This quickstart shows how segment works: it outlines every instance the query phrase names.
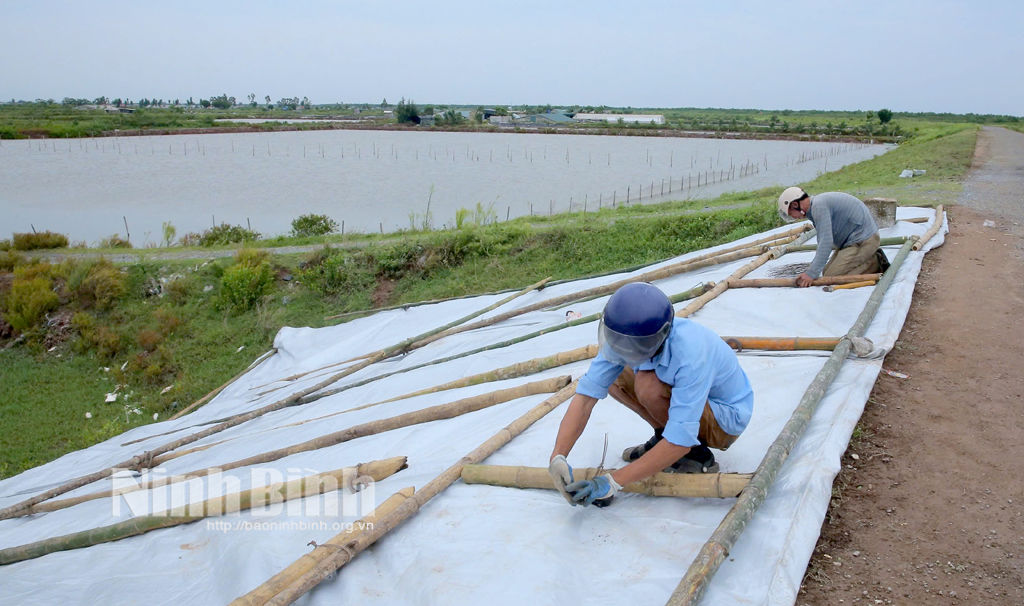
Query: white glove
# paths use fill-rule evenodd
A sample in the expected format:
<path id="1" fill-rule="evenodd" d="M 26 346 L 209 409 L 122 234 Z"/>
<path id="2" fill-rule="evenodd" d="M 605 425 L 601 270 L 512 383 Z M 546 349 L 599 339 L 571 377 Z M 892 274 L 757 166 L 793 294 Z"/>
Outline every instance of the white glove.
<path id="1" fill-rule="evenodd" d="M 571 496 L 566 490 L 567 485 L 573 483 L 573 478 L 572 469 L 563 455 L 557 455 L 550 461 L 548 470 L 555 487 L 561 494 L 569 504 L 575 506 Z"/>

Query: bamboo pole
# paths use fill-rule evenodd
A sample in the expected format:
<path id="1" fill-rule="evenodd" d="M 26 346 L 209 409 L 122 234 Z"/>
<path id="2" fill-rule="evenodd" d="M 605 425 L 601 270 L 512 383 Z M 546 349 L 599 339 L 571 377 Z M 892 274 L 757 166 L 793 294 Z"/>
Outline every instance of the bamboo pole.
<path id="1" fill-rule="evenodd" d="M 411 425 L 460 416 L 515 399 L 545 393 L 554 393 L 570 382 L 571 378 L 567 375 L 528 383 L 467 398 L 357 425 L 288 447 L 274 450 L 219 467 L 224 470 L 265 463 L 295 454 L 323 448 L 359 438 Z M 167 453 L 154 459 L 153 465 L 157 466 L 173 459 L 210 448 L 213 444 Z M 296 423 L 289 426 L 302 424 Z"/>
<path id="2" fill-rule="evenodd" d="M 866 281 L 854 282 L 845 284 L 831 285 L 824 287 L 825 292 L 831 292 L 836 290 L 860 288 L 867 286 L 874 286 L 877 282 L 873 280 L 868 280 Z"/>
<path id="3" fill-rule="evenodd" d="M 908 240 L 902 247 L 888 270 L 884 274 L 855 323 L 836 347 L 828 360 L 807 389 L 790 419 L 768 450 L 747 486 L 741 493 L 737 501 L 702 548 L 668 601 L 669 606 L 694 606 L 699 603 L 711 579 L 762 502 L 784 462 L 803 434 L 820 401 L 840 370 L 851 349 L 850 338 L 863 336 L 881 303 L 885 293 L 911 250 L 914 240 Z"/>
<path id="4" fill-rule="evenodd" d="M 134 484 L 114 490 L 104 490 L 72 498 L 37 504 L 20 515 L 61 509 L 91 500 L 121 495 L 140 490 L 147 490 L 211 474 L 249 466 L 267 463 L 292 455 L 328 447 L 356 439 L 412 425 L 451 418 L 479 410 L 518 398 L 557 391 L 569 382 L 568 375 L 525 384 L 406 413 L 357 425 L 288 447 L 273 450 L 221 465 L 196 470 L 178 475 L 155 479 L 143 484 Z M 209 448 L 214 445 L 204 445 L 187 451 L 175 452 L 154 460 L 156 464 Z"/>
<path id="5" fill-rule="evenodd" d="M 454 328 L 470 320 L 485 314 L 535 290 L 541 290 L 553 278 L 550 276 L 482 309 L 473 312 L 432 331 L 419 335 L 417 341 L 408 344 L 407 348 L 398 353 L 404 353 L 424 346 L 445 336 L 445 332 Z M 285 380 L 293 380 L 320 370 L 353 362 L 358 360 L 371 358 L 377 355 L 384 355 L 388 348 L 372 352 L 353 358 L 295 375 Z"/>
<path id="6" fill-rule="evenodd" d="M 755 350 L 778 351 L 811 350 L 832 351 L 841 339 L 830 337 L 821 338 L 807 337 L 785 337 L 781 338 L 759 337 L 746 337 L 725 336 L 721 338 L 734 349 L 738 351 L 750 349 Z"/>
<path id="7" fill-rule="evenodd" d="M 598 345 L 590 345 L 568 351 L 529 360 L 467 377 L 386 400 L 365 405 L 283 426 L 286 427 L 316 421 L 382 404 L 410 398 L 426 394 L 450 390 L 483 383 L 510 379 L 535 374 L 553 368 L 596 357 L 598 350 Z"/>
<path id="8" fill-rule="evenodd" d="M 397 492 L 375 508 L 372 513 L 362 518 L 351 527 L 333 537 L 324 543 L 316 545 L 312 552 L 305 554 L 283 570 L 248 593 L 232 601 L 228 606 L 263 606 L 280 592 L 312 570 L 332 553 L 341 548 L 358 534 L 374 526 L 380 518 L 392 512 L 400 505 L 414 494 L 414 488 L 408 487 Z"/>
<path id="9" fill-rule="evenodd" d="M 546 334 L 600 320 L 601 313 L 597 313 L 542 329 L 522 336 L 478 348 L 473 350 L 426 362 L 403 369 L 393 371 L 351 383 L 329 390 L 304 397 L 298 404 L 304 404 L 395 375 L 463 358 L 487 351 L 503 348 L 529 340 Z M 707 284 L 701 284 L 687 291 L 671 296 L 670 300 L 674 303 L 689 299 L 710 289 Z"/>
<path id="10" fill-rule="evenodd" d="M 54 552 L 78 549 L 142 534 L 158 529 L 190 523 L 208 517 L 214 517 L 278 503 L 291 499 L 316 495 L 328 491 L 334 491 L 348 484 L 351 480 L 363 475 L 371 475 L 377 482 L 407 467 L 405 456 L 388 459 L 313 475 L 283 483 L 250 489 L 180 506 L 165 512 L 140 516 L 110 525 L 51 538 L 16 547 L 0 550 L 0 566 L 35 558 Z"/>
<path id="11" fill-rule="evenodd" d="M 394 305 L 386 307 L 353 311 L 326 317 L 325 320 L 340 319 L 357 315 L 363 315 L 399 309 L 407 310 L 414 307 L 464 299 L 514 292 L 519 289 L 506 289 L 506 290 L 423 301 Z M 653 265 L 657 265 L 678 257 L 678 254 L 669 257 L 628 267 L 620 268 L 575 278 L 560 279 L 549 282 L 547 286 L 551 286 L 603 277 L 616 274 L 632 272 Z M 738 248 L 726 249 L 715 252 L 720 254 L 788 238 L 792 236 L 792 230 L 740 245 Z"/>
<path id="12" fill-rule="evenodd" d="M 687 317 L 699 310 L 708 302 L 715 298 L 729 288 L 730 282 L 740 279 L 769 261 L 778 258 L 787 253 L 792 246 L 798 246 L 814 235 L 814 229 L 807 231 L 793 242 L 772 249 L 760 255 L 754 260 L 739 268 L 725 280 L 718 283 L 709 291 L 698 297 L 685 307 L 677 312 L 675 317 Z"/>
<path id="13" fill-rule="evenodd" d="M 922 237 L 914 244 L 913 249 L 915 251 L 920 251 L 927 243 L 930 239 L 936 235 L 944 223 L 943 205 L 939 204 L 936 208 L 936 213 L 932 224 Z"/>
<path id="14" fill-rule="evenodd" d="M 931 219 L 928 217 L 912 217 L 914 218 L 903 219 L 899 219 L 899 221 L 910 223 L 924 223 L 929 221 Z"/>
<path id="15" fill-rule="evenodd" d="M 657 473 L 645 479 L 625 486 L 621 491 L 656 496 L 729 498 L 738 496 L 753 474 L 718 473 L 698 474 Z M 468 465 L 463 468 L 461 477 L 465 483 L 529 489 L 541 489 L 556 490 L 547 468 L 489 465 Z M 598 468 L 573 468 L 573 477 L 577 480 L 592 479 L 599 471 L 603 473 L 614 470 L 602 470 Z"/>
<path id="16" fill-rule="evenodd" d="M 890 246 L 901 245 L 909 238 L 905 236 L 897 236 L 895 237 L 881 238 L 880 241 L 879 246 Z M 809 245 L 803 245 L 792 248 L 789 252 L 817 251 L 817 244 L 811 244 Z"/>
<path id="17" fill-rule="evenodd" d="M 357 555 L 418 511 L 420 507 L 460 478 L 463 466 L 480 463 L 527 428 L 568 399 L 575 393 L 578 380 L 576 380 L 498 432 L 419 490 L 410 498 L 404 501 L 395 511 L 383 516 L 374 524 L 373 529 L 363 532 L 332 553 L 313 569 L 276 596 L 266 606 L 284 606 L 292 603 L 353 559 Z"/>
<path id="18" fill-rule="evenodd" d="M 452 335 L 490 326 L 527 313 L 553 307 L 566 302 L 579 301 L 613 293 L 626 284 L 637 282 L 653 282 L 706 267 L 726 263 L 759 254 L 760 249 L 747 248 L 727 254 L 712 253 L 663 268 L 646 272 L 638 276 L 623 279 L 613 283 L 550 299 L 503 313 L 484 320 L 451 328 L 443 332 L 432 335 L 418 342 L 415 347 L 410 347 L 407 351 Z"/>
<path id="19" fill-rule="evenodd" d="M 209 401 L 252 369 L 277 352 L 277 348 L 273 348 L 265 353 L 248 366 L 226 382 L 195 402 L 171 416 L 168 420 L 175 420 Z M 143 439 L 122 444 L 124 446 L 148 439 L 143 437 Z"/>
<path id="20" fill-rule="evenodd" d="M 728 288 L 753 288 L 776 287 L 796 287 L 796 277 L 791 278 L 770 278 L 748 279 L 731 279 Z M 880 278 L 881 274 L 861 274 L 857 275 L 850 275 L 826 277 L 820 277 L 812 281 L 811 286 L 817 286 L 836 285 L 868 281 L 874 283 Z"/>

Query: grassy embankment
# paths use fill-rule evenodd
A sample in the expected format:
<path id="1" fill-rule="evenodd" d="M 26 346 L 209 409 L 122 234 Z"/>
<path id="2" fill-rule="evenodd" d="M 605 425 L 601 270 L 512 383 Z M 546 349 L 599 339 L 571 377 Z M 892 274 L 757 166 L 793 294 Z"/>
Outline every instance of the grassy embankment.
<path id="1" fill-rule="evenodd" d="M 26 329 L 26 339 L 0 352 L 0 383 L 5 389 L 0 405 L 0 477 L 6 477 L 152 421 L 153 413 L 163 417 L 194 401 L 239 371 L 271 346 L 273 336 L 281 326 L 323 326 L 325 315 L 376 306 L 519 287 L 545 276 L 571 278 L 660 259 L 762 231 L 779 223 L 774 208 L 775 189 L 725 195 L 710 205 L 743 204 L 751 208 L 678 215 L 693 202 L 678 202 L 558 216 L 532 227 L 528 218 L 499 224 L 413 235 L 355 250 L 334 249 L 306 256 L 279 256 L 266 261 L 247 253 L 246 261 L 253 271 L 239 269 L 233 257 L 201 265 L 193 261 L 138 262 L 111 272 L 89 262 L 69 262 L 60 267 L 24 266 L 16 270 L 23 282 L 35 274 L 59 293 L 59 306 L 50 315 L 64 317 L 63 327 Z M 971 159 L 976 131 L 971 126 L 937 128 L 892 152 L 820 177 L 805 185 L 811 192 L 839 189 L 863 195 L 888 195 L 910 203 L 951 202 Z M 8 314 L 12 275 L 0 278 L 0 309 Z M 910 181 L 896 178 L 901 169 L 926 168 L 929 174 Z M 106 404 L 103 397 L 120 385 L 118 403 Z M 163 278 L 164 296 L 144 294 Z M 124 291 L 112 286 L 119 276 Z M 113 295 L 102 302 L 96 293 Z M 297 279 L 283 281 L 285 273 Z"/>

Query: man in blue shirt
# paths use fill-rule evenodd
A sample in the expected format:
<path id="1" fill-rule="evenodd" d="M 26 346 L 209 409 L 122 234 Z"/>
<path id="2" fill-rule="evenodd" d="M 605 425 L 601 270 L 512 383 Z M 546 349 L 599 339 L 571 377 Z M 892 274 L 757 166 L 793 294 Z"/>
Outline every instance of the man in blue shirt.
<path id="1" fill-rule="evenodd" d="M 727 449 L 748 425 L 753 409 L 753 391 L 733 351 L 715 332 L 687 319 L 675 319 L 671 302 L 665 294 L 651 284 L 635 283 L 623 286 L 608 300 L 599 329 L 600 352 L 579 384 L 559 429 L 549 469 L 556 486 L 571 505 L 606 505 L 621 487 L 662 471 L 688 473 L 716 472 L 719 468 L 709 448 Z M 622 458 L 631 464 L 591 480 L 575 481 L 565 457 L 583 432 L 595 403 L 609 394 L 651 424 L 655 435 L 644 444 L 626 449 Z"/>

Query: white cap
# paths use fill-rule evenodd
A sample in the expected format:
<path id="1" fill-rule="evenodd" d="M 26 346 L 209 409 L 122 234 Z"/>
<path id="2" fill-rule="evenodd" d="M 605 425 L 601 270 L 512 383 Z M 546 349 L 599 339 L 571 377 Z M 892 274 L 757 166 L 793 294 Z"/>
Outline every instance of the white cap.
<path id="1" fill-rule="evenodd" d="M 781 218 L 787 222 L 792 222 L 795 220 L 788 214 L 789 205 L 793 202 L 807 196 L 806 192 L 800 188 L 793 186 L 785 189 L 781 194 L 778 200 L 778 211 Z"/>

